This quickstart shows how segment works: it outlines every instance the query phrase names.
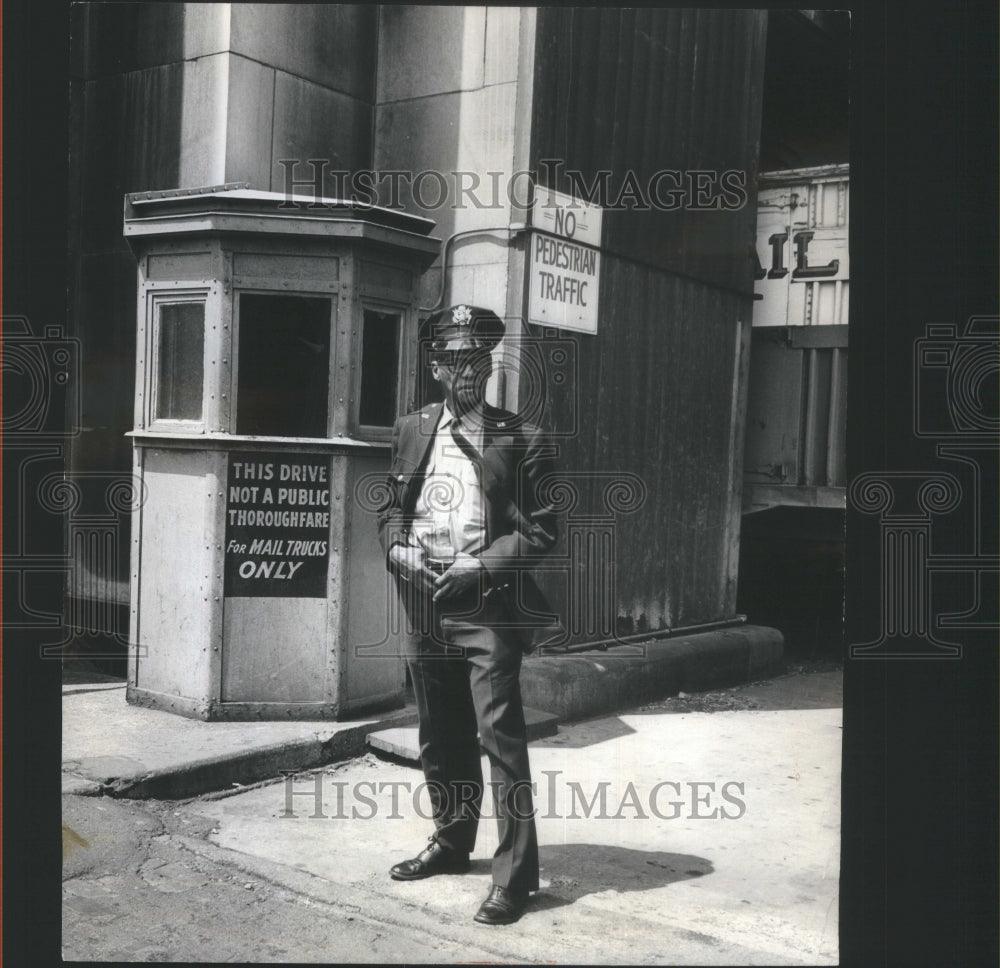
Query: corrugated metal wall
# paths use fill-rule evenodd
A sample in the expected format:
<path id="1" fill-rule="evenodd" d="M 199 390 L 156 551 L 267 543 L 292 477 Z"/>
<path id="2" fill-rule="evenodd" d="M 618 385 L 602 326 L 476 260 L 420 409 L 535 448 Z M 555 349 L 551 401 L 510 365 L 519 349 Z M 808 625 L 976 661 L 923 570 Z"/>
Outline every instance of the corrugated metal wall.
<path id="1" fill-rule="evenodd" d="M 612 184 L 633 168 L 641 184 L 660 168 L 746 171 L 749 203 L 738 211 L 605 211 L 598 335 L 561 334 L 573 341 L 578 368 L 575 386 L 553 386 L 549 414 L 557 431 L 578 426 L 577 433 L 560 438 L 560 465 L 581 487 L 580 501 L 566 519 L 570 533 L 588 514 L 593 522 L 605 511 L 606 487 L 615 478 L 640 480 L 645 499 L 638 511 L 615 514 L 613 530 L 616 626 L 619 634 L 719 621 L 735 615 L 746 352 L 752 301 L 753 185 L 757 160 L 766 14 L 750 11 L 540 9 L 532 160 L 557 158 L 591 179 L 602 168 L 613 170 Z M 572 590 L 565 594 L 550 580 L 548 589 L 573 618 Z M 591 629 L 577 627 L 578 639 L 598 638 Z M 566 192 L 572 186 L 564 179 L 553 186 Z M 587 565 L 573 561 L 576 574 Z"/>
<path id="2" fill-rule="evenodd" d="M 617 626 L 620 634 L 715 621 L 733 616 L 735 606 L 734 535 L 739 526 L 738 506 L 732 500 L 735 429 L 733 374 L 737 370 L 741 318 L 748 320 L 746 299 L 608 256 L 601 279 L 602 328 L 597 337 L 564 335 L 574 343 L 577 362 L 576 387 L 565 383 L 551 387 L 550 412 L 555 428 L 579 427 L 575 434 L 558 438 L 560 468 L 579 492 L 579 501 L 566 517 L 566 533 L 583 529 L 613 535 Z M 642 493 L 641 507 L 608 516 L 605 501 L 616 482 Z M 547 589 L 566 606 L 554 582 Z M 576 561 L 574 571 L 585 570 L 584 562 Z"/>
<path id="3" fill-rule="evenodd" d="M 609 182 L 613 199 L 618 197 L 630 169 L 644 192 L 653 174 L 665 170 L 746 173 L 749 202 L 737 211 L 696 211 L 688 204 L 671 211 L 659 209 L 605 212 L 605 249 L 725 287 L 747 292 L 751 284 L 747 256 L 754 239 L 755 215 L 753 193 L 757 170 L 767 15 L 765 11 L 589 8 L 543 8 L 539 10 L 532 141 L 534 160 L 560 159 L 568 170 L 581 170 L 588 186 L 601 169 L 613 172 Z M 668 205 L 672 180 L 660 182 L 660 198 Z M 564 173 L 551 187 L 568 192 L 572 185 Z"/>

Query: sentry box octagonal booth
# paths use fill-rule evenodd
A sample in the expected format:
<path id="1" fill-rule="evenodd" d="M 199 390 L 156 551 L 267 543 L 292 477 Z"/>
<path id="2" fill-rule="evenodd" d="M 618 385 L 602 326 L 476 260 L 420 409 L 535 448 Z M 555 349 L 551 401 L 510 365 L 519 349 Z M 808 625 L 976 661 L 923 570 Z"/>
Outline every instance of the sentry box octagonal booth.
<path id="1" fill-rule="evenodd" d="M 129 701 L 204 719 L 329 718 L 402 703 L 405 672 L 397 635 L 396 607 L 377 540 L 374 512 L 389 461 L 391 426 L 396 415 L 412 405 L 416 366 L 416 282 L 439 252 L 430 221 L 382 208 L 225 187 L 216 189 L 138 194 L 126 198 L 124 231 L 138 262 L 139 279 L 134 460 L 142 495 L 132 523 Z"/>

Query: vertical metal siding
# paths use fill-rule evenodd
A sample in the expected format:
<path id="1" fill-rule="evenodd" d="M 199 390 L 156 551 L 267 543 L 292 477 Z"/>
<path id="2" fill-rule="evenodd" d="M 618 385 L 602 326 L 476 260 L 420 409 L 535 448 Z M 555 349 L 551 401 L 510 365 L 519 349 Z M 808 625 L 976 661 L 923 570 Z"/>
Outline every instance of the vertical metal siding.
<path id="1" fill-rule="evenodd" d="M 603 489 L 618 475 L 638 475 L 646 489 L 645 502 L 637 512 L 615 516 L 616 555 L 613 563 L 617 588 L 616 619 L 620 634 L 701 623 L 731 617 L 735 609 L 734 590 L 727 581 L 727 546 L 734 521 L 730 505 L 731 427 L 734 420 L 732 382 L 736 365 L 736 321 L 750 311 L 745 298 L 607 256 L 601 280 L 602 315 L 598 337 L 565 335 L 575 343 L 579 364 L 577 388 L 554 388 L 548 413 L 555 427 L 580 426 L 577 435 L 560 439 L 559 467 L 571 474 L 581 493 L 577 511 L 593 514 L 601 511 Z M 553 585 L 549 589 L 558 600 L 561 591 Z"/>
<path id="2" fill-rule="evenodd" d="M 579 364 L 577 386 L 553 387 L 548 415 L 556 429 L 578 425 L 577 435 L 561 439 L 560 466 L 580 484 L 579 514 L 598 514 L 604 487 L 615 475 L 638 475 L 647 491 L 640 510 L 615 517 L 616 626 L 620 635 L 728 619 L 735 614 L 735 585 L 730 579 L 730 550 L 740 523 L 734 500 L 734 438 L 742 393 L 733 393 L 740 321 L 749 319 L 757 163 L 766 12 L 665 9 L 543 8 L 539 10 L 532 160 L 559 159 L 567 170 L 579 170 L 589 185 L 600 170 L 611 170 L 613 193 L 631 169 L 644 189 L 651 175 L 665 168 L 746 171 L 750 203 L 736 212 L 606 211 L 601 274 L 601 312 L 597 336 L 561 335 L 574 341 Z M 571 190 L 565 173 L 552 187 Z M 548 590 L 566 607 L 555 581 Z"/>
<path id="3" fill-rule="evenodd" d="M 539 11 L 533 135 L 535 159 L 560 159 L 568 170 L 579 170 L 589 185 L 600 170 L 612 171 L 611 192 L 616 198 L 628 171 L 633 171 L 644 191 L 656 171 L 744 171 L 752 202 L 736 212 L 678 210 L 610 211 L 605 216 L 605 247 L 609 250 L 733 290 L 748 291 L 751 281 L 747 249 L 753 237 L 754 215 L 752 199 L 757 170 L 766 12 L 747 10 L 704 10 L 543 8 Z M 565 172 L 552 188 L 571 189 Z"/>

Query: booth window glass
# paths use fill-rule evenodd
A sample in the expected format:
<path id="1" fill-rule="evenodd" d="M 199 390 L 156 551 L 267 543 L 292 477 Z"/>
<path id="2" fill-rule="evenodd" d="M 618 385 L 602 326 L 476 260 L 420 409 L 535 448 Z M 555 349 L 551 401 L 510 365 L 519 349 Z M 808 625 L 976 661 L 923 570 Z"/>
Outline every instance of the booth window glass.
<path id="1" fill-rule="evenodd" d="M 380 427 L 391 427 L 395 421 L 397 409 L 399 352 L 401 319 L 399 314 L 365 309 L 363 316 L 361 367 L 361 381 L 359 407 L 359 424 L 363 426 Z"/>
<path id="2" fill-rule="evenodd" d="M 326 437 L 328 433 L 328 415 L 330 378 L 331 300 L 326 297 L 241 293 L 239 299 L 239 342 L 236 434 L 299 437 Z"/>
<path id="3" fill-rule="evenodd" d="M 205 307 L 203 302 L 161 304 L 158 308 L 158 375 L 156 393 L 156 419 L 177 420 L 200 420 L 202 416 L 204 366 L 204 329 Z"/>

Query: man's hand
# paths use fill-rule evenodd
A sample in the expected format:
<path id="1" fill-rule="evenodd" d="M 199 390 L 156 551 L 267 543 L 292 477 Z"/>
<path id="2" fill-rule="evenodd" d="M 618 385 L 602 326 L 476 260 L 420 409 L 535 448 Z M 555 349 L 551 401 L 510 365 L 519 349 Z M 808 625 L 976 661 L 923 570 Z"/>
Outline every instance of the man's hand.
<path id="1" fill-rule="evenodd" d="M 434 581 L 433 601 L 438 601 L 456 596 L 470 588 L 479 585 L 485 569 L 481 561 L 477 558 L 464 553 L 459 553 L 450 567 Z"/>
<path id="2" fill-rule="evenodd" d="M 430 593 L 434 590 L 436 576 L 424 565 L 422 549 L 398 543 L 390 547 L 389 560 L 404 581 L 411 583 L 418 591 Z"/>

